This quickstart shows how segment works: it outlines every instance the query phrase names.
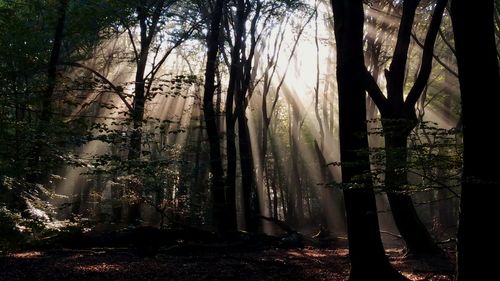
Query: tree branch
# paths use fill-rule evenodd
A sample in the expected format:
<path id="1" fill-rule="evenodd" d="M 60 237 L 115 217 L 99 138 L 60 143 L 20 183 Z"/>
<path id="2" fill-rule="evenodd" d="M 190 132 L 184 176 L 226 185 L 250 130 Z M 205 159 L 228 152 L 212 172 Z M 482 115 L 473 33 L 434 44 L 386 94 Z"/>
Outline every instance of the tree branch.
<path id="1" fill-rule="evenodd" d="M 135 60 L 138 65 L 139 61 L 139 55 L 134 39 L 134 37 L 131 30 L 129 26 L 125 24 L 126 23 L 122 20 L 121 19 L 122 25 L 124 25 L 126 29 L 133 48 L 135 59 Z"/>
<path id="2" fill-rule="evenodd" d="M 146 79 L 150 78 L 150 82 L 147 88 L 146 96 L 148 95 L 153 81 L 157 73 L 160 69 L 163 64 L 174 50 L 187 40 L 189 37 L 196 29 L 199 25 L 201 21 L 199 23 L 195 24 L 187 31 L 183 34 L 181 38 L 178 39 L 170 49 L 168 49 L 161 59 L 156 65 L 152 67 L 152 70 L 145 76 L 145 80 Z"/>
<path id="3" fill-rule="evenodd" d="M 388 93 L 388 100 L 392 103 L 403 103 L 403 97 L 404 79 L 407 61 L 410 42 L 410 38 L 417 7 L 420 0 L 405 0 L 403 3 L 403 11 L 400 22 L 396 45 L 394 51 L 393 58 L 389 69 L 386 73 Z"/>
<path id="4" fill-rule="evenodd" d="M 448 65 L 444 62 L 438 56 L 433 53 L 432 55 L 435 60 L 449 72 L 456 77 L 458 77 L 458 73 L 454 70 Z M 420 42 L 416 35 L 412 33 L 412 38 L 418 46 L 424 49 L 424 44 Z"/>
<path id="5" fill-rule="evenodd" d="M 405 104 L 408 107 L 413 108 L 420 97 L 426 85 L 432 70 L 433 51 L 436 40 L 437 35 L 442 21 L 443 13 L 447 3 L 447 0 L 437 0 L 437 2 L 434 13 L 431 20 L 426 38 L 424 43 L 422 59 L 420 70 L 417 78 L 406 99 Z"/>
<path id="6" fill-rule="evenodd" d="M 383 112 L 386 110 L 387 106 L 387 99 L 384 95 L 380 89 L 380 88 L 374 78 L 369 71 L 365 69 L 366 71 L 364 82 L 365 82 L 365 88 L 367 92 L 371 99 L 372 99 L 379 110 L 379 111 Z"/>
<path id="7" fill-rule="evenodd" d="M 84 69 L 92 73 L 98 77 L 104 82 L 110 86 L 114 92 L 118 95 L 125 105 L 130 111 L 132 111 L 132 107 L 123 94 L 123 90 L 116 86 L 104 76 L 97 71 L 89 67 L 79 63 L 75 62 L 64 62 L 59 64 L 62 65 L 80 68 Z"/>

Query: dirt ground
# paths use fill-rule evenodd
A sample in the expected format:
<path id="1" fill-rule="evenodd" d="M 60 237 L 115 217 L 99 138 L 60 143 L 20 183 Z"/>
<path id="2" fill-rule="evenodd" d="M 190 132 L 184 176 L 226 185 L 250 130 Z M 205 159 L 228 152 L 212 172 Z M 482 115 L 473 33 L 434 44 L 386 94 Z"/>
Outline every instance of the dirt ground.
<path id="1" fill-rule="evenodd" d="M 87 281 L 100 280 L 151 280 L 216 281 L 231 280 L 255 281 L 270 280 L 274 281 L 283 280 L 347 280 L 349 269 L 348 251 L 344 249 L 320 249 L 308 247 L 302 249 L 270 249 L 262 251 L 213 251 L 194 255 L 186 253 L 174 254 L 161 253 L 154 257 L 141 258 L 135 255 L 128 249 L 57 250 L 49 251 L 30 251 L 13 253 L 0 257 L 0 280 L 16 281 L 35 280 L 39 281 L 66 280 L 71 281 L 83 280 Z M 401 250 L 388 250 L 391 262 L 411 280 L 446 281 L 452 281 L 451 268 L 438 270 L 427 265 L 402 258 Z"/>

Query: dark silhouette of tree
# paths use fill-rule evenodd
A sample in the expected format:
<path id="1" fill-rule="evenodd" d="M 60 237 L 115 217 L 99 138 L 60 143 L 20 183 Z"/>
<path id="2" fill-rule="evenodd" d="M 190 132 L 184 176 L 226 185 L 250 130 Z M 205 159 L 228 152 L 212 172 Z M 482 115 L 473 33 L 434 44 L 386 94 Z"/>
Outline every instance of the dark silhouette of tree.
<path id="1" fill-rule="evenodd" d="M 406 73 L 408 54 L 415 15 L 420 0 L 403 0 L 402 14 L 395 49 L 389 69 L 385 71 L 387 83 L 387 99 L 382 93 L 374 78 L 370 73 L 366 72 L 366 88 L 370 96 L 381 113 L 383 130 L 385 142 L 385 184 L 394 219 L 399 230 L 406 243 L 409 254 L 417 256 L 426 256 L 438 254 L 440 250 L 420 219 L 414 207 L 412 199 L 405 189 L 408 184 L 408 152 L 407 143 L 409 135 L 418 123 L 415 107 L 427 84 L 432 68 L 433 53 L 434 45 L 440 26 L 447 0 L 437 0 L 433 15 L 430 23 L 423 48 L 421 64 L 416 80 L 408 94 L 407 99 L 404 98 Z"/>
<path id="2" fill-rule="evenodd" d="M 500 174 L 496 162 L 500 156 L 500 151 L 496 148 L 498 144 L 495 138 L 491 136 L 491 121 L 497 119 L 497 108 L 500 101 L 500 89 L 499 68 L 494 29 L 494 0 L 477 2 L 473 5 L 462 0 L 452 0 L 451 5 L 451 15 L 455 40 L 456 54 L 458 66 L 461 95 L 463 131 L 463 162 L 462 187 L 458 236 L 457 255 L 458 261 L 456 280 L 460 281 L 479 280 L 487 280 L 498 274 L 496 268 L 488 262 L 478 262 L 478 260 L 487 259 L 488 253 L 497 249 L 496 244 L 478 244 L 479 241 L 494 241 L 498 236 L 497 227 L 484 220 L 484 215 L 498 217 L 497 201 L 500 187 Z"/>
<path id="3" fill-rule="evenodd" d="M 67 11 L 69 0 L 60 0 L 57 4 L 57 22 L 55 30 L 50 58 L 48 62 L 47 75 L 47 85 L 40 98 L 40 118 L 37 131 L 38 133 L 38 139 L 34 148 L 30 161 L 30 171 L 27 175 L 27 181 L 34 183 L 41 180 L 43 170 L 40 164 L 47 161 L 45 153 L 46 148 L 43 142 L 43 134 L 49 124 L 50 124 L 52 112 L 52 99 L 56 85 L 57 73 L 57 68 L 61 53 L 63 42 Z"/>
<path id="4" fill-rule="evenodd" d="M 350 281 L 365 280 L 407 280 L 390 265 L 385 254 L 380 235 L 375 197 L 370 176 L 370 169 L 369 158 L 366 152 L 368 148 L 365 89 L 362 82 L 366 72 L 364 64 L 363 47 L 363 31 L 364 17 L 362 1 L 344 0 L 331 0 L 334 17 L 335 33 L 337 48 L 337 71 L 339 102 L 339 125 L 342 179 L 342 183 L 346 186 L 344 193 L 347 221 L 351 270 Z"/>
<path id="5" fill-rule="evenodd" d="M 257 45 L 261 40 L 263 35 L 269 27 L 270 17 L 279 16 L 290 8 L 294 8 L 299 1 L 278 1 L 270 2 L 258 0 L 236 0 L 232 2 L 235 11 L 228 11 L 224 23 L 226 35 L 226 43 L 229 47 L 230 58 L 225 57 L 226 62 L 229 69 L 229 80 L 227 90 L 225 109 L 226 133 L 227 174 L 226 181 L 226 200 L 232 202 L 236 192 L 237 157 L 239 153 L 241 175 L 242 201 L 246 229 L 253 232 L 258 230 L 259 225 L 260 199 L 257 191 L 256 176 L 254 169 L 254 161 L 251 148 L 250 135 L 246 111 L 253 92 L 253 88 L 256 72 L 253 64 Z M 233 35 L 229 36 L 231 31 Z"/>
<path id="6" fill-rule="evenodd" d="M 234 204 L 228 204 L 226 200 L 224 174 L 220 144 L 220 140 L 219 129 L 217 123 L 217 118 L 213 102 L 215 90 L 215 80 L 217 68 L 218 52 L 221 41 L 220 31 L 221 29 L 221 23 L 225 6 L 225 1 L 221 0 L 217 0 L 213 8 L 209 33 L 206 40 L 208 45 L 205 78 L 205 86 L 203 102 L 206 129 L 210 148 L 210 167 L 212 175 L 211 181 L 212 195 L 214 210 L 213 209 L 214 224 L 220 233 L 225 233 L 235 231 L 237 227 L 236 220 L 236 210 Z"/>

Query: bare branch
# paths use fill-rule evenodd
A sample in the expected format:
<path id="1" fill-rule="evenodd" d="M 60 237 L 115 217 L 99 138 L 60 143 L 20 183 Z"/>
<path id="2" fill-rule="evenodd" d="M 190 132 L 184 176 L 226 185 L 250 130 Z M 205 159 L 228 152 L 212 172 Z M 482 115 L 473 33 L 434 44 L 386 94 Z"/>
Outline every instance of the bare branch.
<path id="1" fill-rule="evenodd" d="M 440 27 L 443 15 L 444 10 L 446 6 L 447 0 L 438 0 L 435 9 L 424 44 L 423 51 L 422 60 L 420 70 L 417 78 L 412 88 L 411 89 L 405 102 L 405 105 L 409 107 L 414 107 L 416 103 L 420 97 L 426 85 L 432 70 L 433 51 L 436 40 L 437 35 Z"/>
<path id="2" fill-rule="evenodd" d="M 116 86 L 104 76 L 97 71 L 89 67 L 79 63 L 75 62 L 64 62 L 59 64 L 62 65 L 80 68 L 84 69 L 92 73 L 98 77 L 104 82 L 110 86 L 114 92 L 118 95 L 125 105 L 130 111 L 132 111 L 132 107 L 123 94 L 123 90 Z"/>
<path id="3" fill-rule="evenodd" d="M 387 99 L 382 92 L 380 88 L 374 78 L 368 70 L 366 70 L 365 78 L 364 80 L 365 84 L 365 88 L 367 92 L 370 97 L 374 102 L 380 112 L 384 112 L 386 110 L 387 106 Z"/>
<path id="4" fill-rule="evenodd" d="M 454 70 L 448 65 L 444 62 L 438 56 L 433 53 L 432 55 L 433 57 L 436 61 L 437 62 L 451 74 L 455 76 L 456 77 L 458 77 L 458 73 Z M 424 44 L 420 42 L 416 35 L 412 33 L 412 38 L 419 47 L 424 48 Z"/>

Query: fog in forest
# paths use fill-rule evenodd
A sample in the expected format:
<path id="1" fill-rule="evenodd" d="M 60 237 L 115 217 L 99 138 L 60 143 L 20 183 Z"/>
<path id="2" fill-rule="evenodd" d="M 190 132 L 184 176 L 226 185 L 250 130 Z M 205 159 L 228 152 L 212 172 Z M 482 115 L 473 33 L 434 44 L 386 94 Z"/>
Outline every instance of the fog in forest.
<path id="1" fill-rule="evenodd" d="M 108 233 L 142 229 L 195 231 L 224 240 L 236 233 L 244 235 L 262 234 L 289 243 L 299 234 L 301 242 L 323 247 L 328 242 L 353 251 L 357 233 L 366 231 L 367 245 L 375 245 L 379 234 L 385 250 L 424 260 L 431 256 L 452 256 L 457 234 L 462 187 L 464 183 L 464 123 L 461 100 L 462 67 L 457 61 L 456 32 L 450 4 L 447 0 L 319 1 L 214 0 L 210 1 L 37 1 L 6 1 L 0 3 L 1 35 L 0 92 L 1 144 L 0 163 L 0 211 L 6 233 L 21 240 L 0 240 L 1 250 L 22 241 L 39 244 L 74 230 L 102 243 Z M 495 1 L 494 36 L 498 47 L 498 5 Z M 379 224 L 374 236 L 367 233 Z"/>

